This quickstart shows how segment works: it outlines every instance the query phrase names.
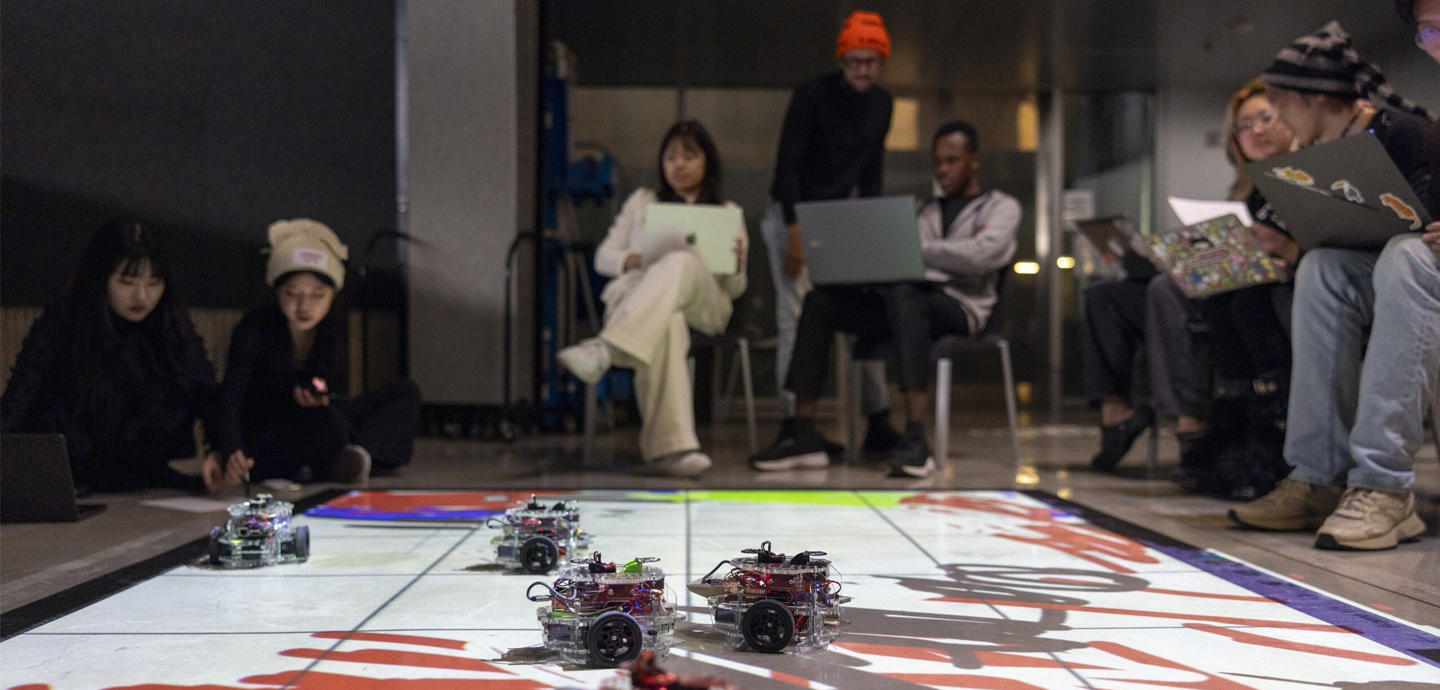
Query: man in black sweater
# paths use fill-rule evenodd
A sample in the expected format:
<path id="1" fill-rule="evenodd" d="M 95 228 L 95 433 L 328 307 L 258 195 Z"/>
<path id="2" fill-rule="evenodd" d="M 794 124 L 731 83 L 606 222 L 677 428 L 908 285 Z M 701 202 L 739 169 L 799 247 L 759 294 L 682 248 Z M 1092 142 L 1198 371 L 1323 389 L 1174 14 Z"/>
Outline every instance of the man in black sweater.
<path id="1" fill-rule="evenodd" d="M 855 10 L 847 19 L 837 39 L 836 55 L 841 69 L 796 87 L 784 120 L 771 192 L 773 203 L 762 223 L 762 235 L 768 246 L 772 277 L 776 290 L 777 346 L 777 387 L 784 416 L 793 418 L 795 401 L 784 389 L 804 298 L 812 287 L 805 264 L 801 229 L 797 223 L 794 206 L 798 202 L 849 198 L 857 192 L 862 197 L 877 196 L 881 193 L 884 145 L 893 109 L 891 94 L 875 84 L 890 54 L 890 42 L 882 18 L 876 13 Z M 865 449 L 882 453 L 893 447 L 900 437 L 890 424 L 883 362 L 867 364 L 862 386 L 862 405 L 870 421 L 865 441 Z M 841 448 L 833 443 L 828 446 L 833 457 Z"/>

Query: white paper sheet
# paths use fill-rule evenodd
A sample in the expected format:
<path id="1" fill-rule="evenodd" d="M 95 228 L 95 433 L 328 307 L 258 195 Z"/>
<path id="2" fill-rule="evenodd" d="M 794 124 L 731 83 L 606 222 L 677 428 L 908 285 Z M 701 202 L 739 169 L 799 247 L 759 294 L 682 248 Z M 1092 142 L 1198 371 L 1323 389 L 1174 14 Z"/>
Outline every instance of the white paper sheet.
<path id="1" fill-rule="evenodd" d="M 194 513 L 224 512 L 232 504 L 241 500 L 237 498 L 223 499 L 189 496 L 183 496 L 169 498 L 140 501 L 141 505 L 156 507 Z"/>
<path id="2" fill-rule="evenodd" d="M 1253 225 L 1253 220 L 1245 203 L 1238 201 L 1214 201 L 1187 199 L 1171 196 L 1168 200 L 1174 212 L 1182 224 L 1187 226 L 1233 214 L 1239 217 L 1242 224 L 1246 226 Z"/>

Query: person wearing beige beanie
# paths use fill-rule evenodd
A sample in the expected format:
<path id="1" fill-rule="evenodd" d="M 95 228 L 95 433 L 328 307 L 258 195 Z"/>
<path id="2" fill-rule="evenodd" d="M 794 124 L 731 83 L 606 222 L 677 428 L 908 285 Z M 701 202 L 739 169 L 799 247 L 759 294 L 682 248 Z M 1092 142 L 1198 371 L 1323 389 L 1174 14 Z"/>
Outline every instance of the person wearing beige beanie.
<path id="1" fill-rule="evenodd" d="M 213 440 L 217 450 L 226 458 L 236 457 L 251 468 L 252 479 L 318 480 L 364 485 L 373 466 L 391 469 L 409 462 L 420 405 L 419 391 L 410 381 L 394 381 L 354 397 L 348 397 L 346 350 L 347 314 L 334 303 L 345 281 L 349 249 L 327 225 L 307 218 L 277 221 L 268 228 L 269 250 L 265 280 L 274 289 L 275 301 L 249 312 L 233 331 L 224 381 L 220 390 L 219 423 Z"/>

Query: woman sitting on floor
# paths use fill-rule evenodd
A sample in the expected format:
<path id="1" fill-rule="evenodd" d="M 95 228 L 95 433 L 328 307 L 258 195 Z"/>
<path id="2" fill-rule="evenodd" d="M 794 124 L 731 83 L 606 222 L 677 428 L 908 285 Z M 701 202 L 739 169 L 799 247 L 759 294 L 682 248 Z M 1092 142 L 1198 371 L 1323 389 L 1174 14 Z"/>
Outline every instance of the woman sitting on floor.
<path id="1" fill-rule="evenodd" d="M 694 251 L 673 251 L 647 261 L 643 253 L 646 209 L 655 202 L 738 206 L 722 199 L 720 157 L 708 132 L 695 120 L 675 124 L 661 140 L 659 189 L 638 188 L 626 201 L 596 254 L 596 271 L 613 279 L 601 295 L 606 307 L 605 326 L 599 335 L 559 352 L 559 362 L 588 385 L 596 384 L 612 365 L 636 369 L 636 396 L 642 419 L 640 450 L 648 471 L 673 476 L 697 476 L 711 467 L 712 460 L 699 450 L 687 360 L 690 344 L 689 329 L 715 335 L 724 331 L 732 312 L 732 302 L 746 290 L 747 236 L 742 222 L 734 246 L 739 268 L 734 276 L 713 275 Z"/>
<path id="2" fill-rule="evenodd" d="M 270 254 L 266 280 L 275 291 L 276 301 L 249 312 L 233 331 L 220 398 L 219 422 L 213 439 L 228 461 L 250 468 L 254 479 L 320 480 L 351 484 L 365 484 L 372 467 L 395 468 L 410 461 L 421 398 L 413 382 L 394 381 L 353 398 L 346 397 L 345 313 L 334 307 L 336 295 L 343 286 L 348 249 L 330 228 L 312 219 L 278 221 L 269 227 Z"/>
<path id="3" fill-rule="evenodd" d="M 207 460 L 205 481 L 173 471 L 168 460 L 196 456 L 195 421 L 203 418 L 209 430 L 215 403 L 215 374 L 202 343 L 180 301 L 156 230 L 142 222 L 117 220 L 106 224 L 94 235 L 76 271 L 67 300 L 44 310 L 25 340 L 0 406 L 3 432 L 60 433 L 66 437 L 73 478 L 78 491 L 127 491 L 151 487 L 221 490 L 242 475 L 239 467 L 228 479 L 214 456 Z"/>

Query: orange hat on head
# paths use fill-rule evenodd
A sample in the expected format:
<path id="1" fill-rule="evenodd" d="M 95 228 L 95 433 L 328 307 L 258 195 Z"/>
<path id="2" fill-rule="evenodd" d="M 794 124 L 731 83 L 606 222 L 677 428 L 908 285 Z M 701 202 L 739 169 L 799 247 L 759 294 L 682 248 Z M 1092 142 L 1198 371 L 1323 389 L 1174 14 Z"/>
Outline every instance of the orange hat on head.
<path id="1" fill-rule="evenodd" d="M 890 39 L 882 18 L 878 13 L 861 10 L 856 10 L 850 14 L 844 23 L 837 39 L 836 58 L 843 56 L 846 52 L 857 49 L 872 49 L 878 51 L 885 59 L 889 59 L 891 52 Z"/>

